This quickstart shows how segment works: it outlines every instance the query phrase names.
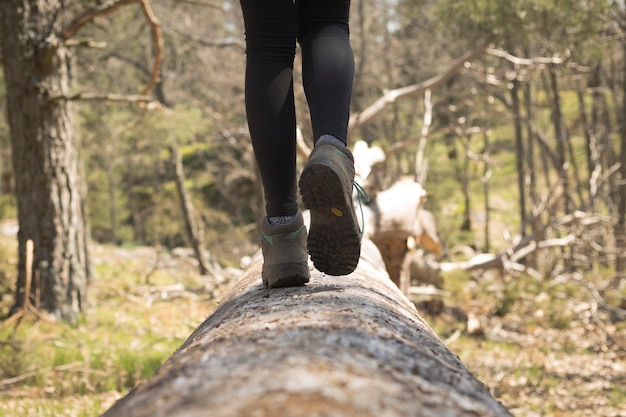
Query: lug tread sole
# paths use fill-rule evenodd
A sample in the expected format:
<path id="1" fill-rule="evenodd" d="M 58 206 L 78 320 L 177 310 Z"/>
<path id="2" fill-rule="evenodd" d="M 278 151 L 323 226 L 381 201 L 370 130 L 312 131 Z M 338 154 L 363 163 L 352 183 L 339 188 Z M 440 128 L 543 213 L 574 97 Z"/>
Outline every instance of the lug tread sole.
<path id="1" fill-rule="evenodd" d="M 350 195 L 346 198 L 340 179 L 334 170 L 329 166 L 321 162 L 308 165 L 303 172 L 300 179 L 300 188 L 304 205 L 311 210 L 311 222 L 307 244 L 309 254 L 315 266 L 320 271 L 334 276 L 346 275 L 354 271 L 359 261 L 361 240 Z"/>

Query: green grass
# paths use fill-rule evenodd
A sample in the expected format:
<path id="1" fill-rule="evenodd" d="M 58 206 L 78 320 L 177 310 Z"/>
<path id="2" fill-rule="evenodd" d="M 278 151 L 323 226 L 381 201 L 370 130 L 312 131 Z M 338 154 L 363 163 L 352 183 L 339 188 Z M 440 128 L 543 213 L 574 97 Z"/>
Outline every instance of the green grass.
<path id="1" fill-rule="evenodd" d="M 140 258 L 146 254 L 145 248 L 127 249 L 128 253 L 136 253 L 136 257 L 121 259 L 117 248 L 98 247 L 97 257 L 107 260 L 96 265 L 96 277 L 89 287 L 89 306 L 74 325 L 58 322 L 48 317 L 38 318 L 31 314 L 18 323 L 0 323 L 0 416 L 20 417 L 43 416 L 98 416 L 139 382 L 153 374 L 213 309 L 214 301 L 209 294 L 192 292 L 175 299 L 163 299 L 157 288 L 179 283 L 190 288 L 203 288 L 195 270 L 179 266 L 173 270 L 162 267 L 150 276 L 150 284 L 145 284 L 146 262 Z"/>

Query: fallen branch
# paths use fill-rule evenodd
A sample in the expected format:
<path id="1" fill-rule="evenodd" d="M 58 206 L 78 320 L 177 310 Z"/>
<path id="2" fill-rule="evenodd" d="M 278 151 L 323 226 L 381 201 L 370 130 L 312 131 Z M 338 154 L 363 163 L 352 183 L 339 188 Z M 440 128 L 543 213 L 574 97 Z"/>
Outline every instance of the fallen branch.
<path id="1" fill-rule="evenodd" d="M 440 267 L 443 272 L 458 270 L 470 271 L 496 268 L 510 271 L 525 272 L 537 278 L 542 278 L 541 273 L 519 262 L 538 250 L 556 247 L 567 247 L 578 239 L 577 234 L 571 233 L 563 237 L 550 239 L 542 239 L 548 229 L 564 229 L 575 223 L 585 226 L 592 225 L 604 220 L 601 216 L 593 215 L 580 211 L 576 211 L 551 222 L 520 241 L 514 246 L 498 254 L 478 254 L 466 261 L 441 263 Z"/>
<path id="2" fill-rule="evenodd" d="M 19 382 L 23 380 L 51 372 L 72 370 L 84 364 L 80 362 L 75 362 L 73 363 L 67 364 L 41 369 L 35 370 L 13 377 L 2 380 L 0 380 L 0 388 L 2 388 Z"/>
<path id="3" fill-rule="evenodd" d="M 196 0 L 175 0 L 180 3 L 184 3 L 192 5 L 207 7 L 216 9 L 224 11 L 224 7 L 220 4 L 206 1 Z"/>
<path id="4" fill-rule="evenodd" d="M 550 57 L 545 57 L 523 58 L 518 57 L 511 54 L 506 51 L 492 48 L 487 48 L 486 51 L 487 54 L 497 57 L 502 58 L 512 63 L 517 66 L 525 66 L 532 67 L 536 65 L 558 64 L 562 64 L 566 61 L 564 58 L 556 56 Z"/>
<path id="5" fill-rule="evenodd" d="M 596 288 L 594 284 L 584 279 L 581 274 L 575 274 L 572 281 L 581 285 L 587 289 L 590 293 L 600 308 L 610 313 L 614 319 L 621 321 L 626 320 L 626 310 L 621 308 L 612 306 L 607 303 Z"/>
<path id="6" fill-rule="evenodd" d="M 437 288 L 433 286 L 412 286 L 408 288 L 408 295 L 421 295 L 432 296 L 436 295 L 441 296 L 450 296 L 450 292 L 443 290 Z"/>

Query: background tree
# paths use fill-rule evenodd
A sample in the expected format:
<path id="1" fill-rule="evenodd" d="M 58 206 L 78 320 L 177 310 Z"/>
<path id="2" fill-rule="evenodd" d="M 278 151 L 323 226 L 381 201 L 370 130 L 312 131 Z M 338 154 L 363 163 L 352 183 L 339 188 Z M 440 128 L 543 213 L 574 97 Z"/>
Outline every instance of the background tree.
<path id="1" fill-rule="evenodd" d="M 3 64 L 7 92 L 8 112 L 20 229 L 18 235 L 19 253 L 16 306 L 20 306 L 30 294 L 23 294 L 26 279 L 38 284 L 31 287 L 41 293 L 41 307 L 66 319 L 72 319 L 85 303 L 88 272 L 87 226 L 83 200 L 84 190 L 80 179 L 77 142 L 74 126 L 73 104 L 63 98 L 69 94 L 68 51 L 59 36 L 63 22 L 60 15 L 62 5 L 57 1 L 5 1 L 0 6 L 0 18 Z M 35 249 L 33 276 L 25 276 L 25 246 L 28 239 L 33 240 Z"/>
<path id="2" fill-rule="evenodd" d="M 73 98 L 70 91 L 71 63 L 68 45 L 71 39 L 85 24 L 98 16 L 112 13 L 124 5 L 135 2 L 143 6 L 144 13 L 149 16 L 150 12 L 148 2 L 123 0 L 104 4 L 85 10 L 81 2 L 66 2 L 53 0 L 3 1 L 0 11 L 2 55 L 8 106 L 8 114 L 20 230 L 18 234 L 19 248 L 18 272 L 15 309 L 22 307 L 31 295 L 24 290 L 32 287 L 32 294 L 40 298 L 36 301 L 44 309 L 66 320 L 74 320 L 84 306 L 89 275 L 89 230 L 86 211 L 84 182 L 80 174 L 79 143 L 75 127 Z M 26 243 L 29 239 L 34 242 L 34 256 L 32 268 L 26 265 Z M 26 270 L 32 271 L 32 276 L 26 276 Z"/>

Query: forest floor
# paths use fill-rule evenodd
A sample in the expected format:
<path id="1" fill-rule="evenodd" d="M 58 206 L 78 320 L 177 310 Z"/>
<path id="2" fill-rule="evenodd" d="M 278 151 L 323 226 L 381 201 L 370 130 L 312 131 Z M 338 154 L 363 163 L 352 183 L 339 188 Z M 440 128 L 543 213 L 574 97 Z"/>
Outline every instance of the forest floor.
<path id="1" fill-rule="evenodd" d="M 152 374 L 160 365 L 212 311 L 224 292 L 238 278 L 237 270 L 220 270 L 219 277 L 200 277 L 186 252 L 167 252 L 147 247 L 121 248 L 93 244 L 93 259 L 95 276 L 90 284 L 86 311 L 75 324 L 65 324 L 44 315 L 27 314 L 22 319 L 0 322 L 0 416 L 22 417 L 71 416 L 98 416 L 142 379 Z M 515 416 L 626 416 L 626 322 L 602 306 L 589 290 L 592 283 L 609 305 L 625 308 L 626 290 L 609 277 L 598 274 L 579 280 L 563 278 L 546 282 L 524 276 L 514 277 L 489 272 L 476 275 L 454 273 L 445 277 L 445 295 L 438 298 L 422 297 L 414 300 L 420 311 L 448 346 Z M 12 302 L 12 282 L 15 265 L 15 241 L 5 236 L 0 239 L 0 313 L 6 314 Z"/>
<path id="2" fill-rule="evenodd" d="M 499 276 L 495 274 L 484 274 L 478 279 L 474 278 L 463 284 L 464 297 L 458 293 L 437 304 L 432 315 L 433 300 L 418 302 L 422 314 L 446 343 L 479 379 L 489 387 L 493 396 L 501 402 L 516 416 L 626 416 L 626 320 L 604 309 L 590 293 L 588 283 L 603 289 L 602 293 L 624 307 L 624 289 L 612 288 L 610 280 L 588 277 L 578 283 L 566 278 L 550 282 L 539 282 L 527 276 L 515 278 Z"/>

